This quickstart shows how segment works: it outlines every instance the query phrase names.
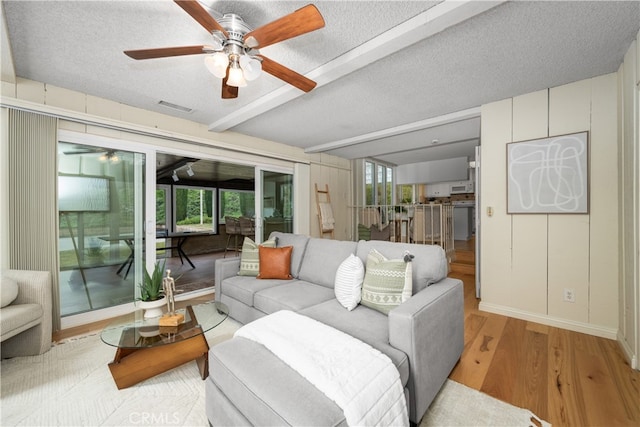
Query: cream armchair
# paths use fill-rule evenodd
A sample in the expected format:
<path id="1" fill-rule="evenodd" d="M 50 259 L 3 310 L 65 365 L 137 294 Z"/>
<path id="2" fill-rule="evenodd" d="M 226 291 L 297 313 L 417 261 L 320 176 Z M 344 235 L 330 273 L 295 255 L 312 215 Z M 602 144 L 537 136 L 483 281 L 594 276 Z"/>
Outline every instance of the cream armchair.
<path id="1" fill-rule="evenodd" d="M 52 339 L 52 304 L 51 277 L 49 272 L 43 271 L 9 270 L 2 273 L 2 283 L 0 283 L 3 293 L 8 287 L 5 278 L 13 279 L 18 284 L 18 295 L 10 304 L 0 308 L 0 357 L 5 358 L 40 354 L 50 350 Z"/>

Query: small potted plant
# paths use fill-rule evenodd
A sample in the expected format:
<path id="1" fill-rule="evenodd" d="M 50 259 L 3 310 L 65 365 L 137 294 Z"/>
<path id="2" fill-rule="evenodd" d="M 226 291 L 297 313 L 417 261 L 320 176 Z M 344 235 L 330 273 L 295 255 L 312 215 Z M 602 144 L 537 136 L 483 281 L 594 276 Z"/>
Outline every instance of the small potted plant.
<path id="1" fill-rule="evenodd" d="M 139 286 L 140 290 L 139 307 L 145 310 L 144 315 L 144 319 L 159 317 L 163 314 L 162 308 L 166 303 L 166 301 L 163 290 L 163 274 L 166 261 L 162 261 L 162 265 L 158 260 L 155 265 L 152 273 L 151 274 L 145 269 L 142 283 Z"/>
<path id="2" fill-rule="evenodd" d="M 99 265 L 103 264 L 104 260 L 104 253 L 103 248 L 100 241 L 94 237 L 89 240 L 88 246 L 85 250 L 86 258 L 90 265 Z"/>

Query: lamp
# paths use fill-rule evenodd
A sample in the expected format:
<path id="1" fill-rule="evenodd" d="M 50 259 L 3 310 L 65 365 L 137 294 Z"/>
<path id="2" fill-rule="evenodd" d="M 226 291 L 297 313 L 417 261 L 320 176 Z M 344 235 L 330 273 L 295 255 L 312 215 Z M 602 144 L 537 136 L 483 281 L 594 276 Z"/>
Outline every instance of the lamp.
<path id="1" fill-rule="evenodd" d="M 237 57 L 233 57 L 230 64 L 229 69 L 229 76 L 227 80 L 227 85 L 231 86 L 240 87 L 246 87 L 247 85 L 246 81 L 243 75 L 243 72 L 239 65 Z"/>
<path id="2" fill-rule="evenodd" d="M 217 52 L 212 55 L 206 56 L 204 60 L 207 68 L 213 75 L 219 78 L 224 78 L 226 75 L 226 71 L 229 64 L 229 58 L 226 53 L 222 52 Z"/>
<path id="3" fill-rule="evenodd" d="M 204 52 L 209 53 L 204 59 L 206 68 L 215 76 L 222 79 L 227 77 L 226 85 L 245 88 L 247 81 L 255 80 L 261 74 L 262 64 L 258 50 L 252 48 L 250 43 L 245 43 L 244 35 L 250 32 L 251 28 L 244 22 L 240 16 L 233 14 L 225 14 L 218 22 L 226 30 L 225 34 L 216 30 L 212 32 L 214 40 L 212 45 L 203 47 Z"/>
<path id="4" fill-rule="evenodd" d="M 179 181 L 179 176 L 178 178 L 177 172 L 178 171 L 174 170 L 172 176 L 173 181 L 175 182 Z"/>
<path id="5" fill-rule="evenodd" d="M 258 60 L 254 58 L 247 55 L 242 55 L 239 60 L 239 64 L 243 72 L 245 80 L 250 81 L 255 80 L 261 74 L 262 68 L 262 63 Z"/>
<path id="6" fill-rule="evenodd" d="M 190 177 L 194 176 L 195 173 L 194 172 L 192 169 L 192 164 L 188 164 L 188 167 L 186 171 L 188 176 Z"/>

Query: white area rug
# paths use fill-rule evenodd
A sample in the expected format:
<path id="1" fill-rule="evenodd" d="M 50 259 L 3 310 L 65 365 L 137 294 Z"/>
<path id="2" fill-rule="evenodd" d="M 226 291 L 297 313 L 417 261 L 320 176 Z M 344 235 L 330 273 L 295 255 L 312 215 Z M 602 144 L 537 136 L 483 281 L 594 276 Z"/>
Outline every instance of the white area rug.
<path id="1" fill-rule="evenodd" d="M 91 335 L 55 346 L 44 355 L 3 360 L 0 366 L 1 395 L 0 406 L 0 425 L 5 426 L 208 426 L 205 411 L 204 384 L 194 361 L 126 389 L 118 390 L 106 365 L 113 360 L 116 349 L 101 342 L 98 335 Z M 530 412 L 499 401 L 472 389 L 448 380 L 419 426 L 533 426 Z M 206 334 L 210 346 L 231 337 L 239 325 L 230 318 Z"/>

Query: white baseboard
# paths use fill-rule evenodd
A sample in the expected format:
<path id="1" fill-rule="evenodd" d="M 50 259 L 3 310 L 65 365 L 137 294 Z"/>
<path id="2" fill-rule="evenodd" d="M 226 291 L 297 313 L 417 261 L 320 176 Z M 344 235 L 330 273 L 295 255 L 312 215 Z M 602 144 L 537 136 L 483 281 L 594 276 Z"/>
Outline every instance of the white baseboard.
<path id="1" fill-rule="evenodd" d="M 132 312 L 136 309 L 133 301 L 125 304 L 110 307 L 102 309 L 98 309 L 83 313 L 61 317 L 61 330 L 84 325 L 112 318 Z"/>
<path id="2" fill-rule="evenodd" d="M 191 299 L 204 296 L 206 295 L 215 294 L 215 288 L 213 287 L 209 287 L 211 288 L 207 288 L 199 290 L 189 292 L 185 294 L 181 294 L 175 295 L 175 300 L 178 301 L 188 300 Z"/>
<path id="3" fill-rule="evenodd" d="M 618 333 L 617 329 L 610 328 L 564 319 L 524 311 L 505 306 L 497 305 L 483 302 L 479 302 L 479 310 L 494 313 L 551 326 L 600 337 L 614 340 L 618 340 Z"/>
<path id="4" fill-rule="evenodd" d="M 633 349 L 629 346 L 627 342 L 619 331 L 618 335 L 617 340 L 631 367 L 636 370 L 640 370 L 640 366 L 638 366 L 638 355 L 633 353 Z"/>

